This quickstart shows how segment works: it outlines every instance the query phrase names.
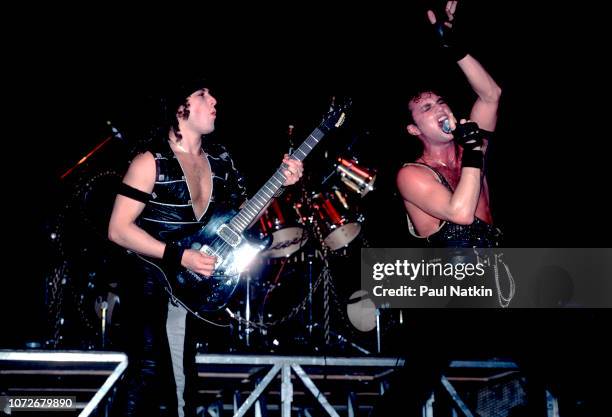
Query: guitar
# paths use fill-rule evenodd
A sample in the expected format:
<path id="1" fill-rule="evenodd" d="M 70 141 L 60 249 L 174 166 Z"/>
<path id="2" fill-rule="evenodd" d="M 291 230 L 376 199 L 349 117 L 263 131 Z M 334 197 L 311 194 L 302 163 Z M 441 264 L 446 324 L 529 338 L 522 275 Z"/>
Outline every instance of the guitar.
<path id="1" fill-rule="evenodd" d="M 245 229 L 255 220 L 277 193 L 286 179 L 283 173 L 288 167 L 283 163 L 253 197 L 245 203 L 240 211 L 218 204 L 209 216 L 207 221 L 199 231 L 176 242 L 179 246 L 200 251 L 217 258 L 212 276 L 208 277 L 182 267 L 175 272 L 165 270 L 162 260 L 138 255 L 139 258 L 162 274 L 162 281 L 173 300 L 177 301 L 197 316 L 221 310 L 228 303 L 240 280 L 240 274 L 255 258 L 261 250 L 265 249 L 265 245 L 260 242 L 252 242 L 244 236 Z M 289 157 L 301 162 L 329 131 L 342 125 L 351 102 L 331 108 L 321 123 Z"/>

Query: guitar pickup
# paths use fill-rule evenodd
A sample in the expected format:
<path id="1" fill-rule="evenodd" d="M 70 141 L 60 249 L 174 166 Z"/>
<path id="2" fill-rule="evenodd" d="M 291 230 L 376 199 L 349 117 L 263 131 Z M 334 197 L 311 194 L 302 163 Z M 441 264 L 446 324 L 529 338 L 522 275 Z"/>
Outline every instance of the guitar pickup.
<path id="1" fill-rule="evenodd" d="M 241 235 L 236 232 L 230 228 L 227 224 L 222 224 L 217 231 L 217 235 L 225 241 L 225 242 L 233 247 L 237 247 L 241 243 L 242 239 Z"/>

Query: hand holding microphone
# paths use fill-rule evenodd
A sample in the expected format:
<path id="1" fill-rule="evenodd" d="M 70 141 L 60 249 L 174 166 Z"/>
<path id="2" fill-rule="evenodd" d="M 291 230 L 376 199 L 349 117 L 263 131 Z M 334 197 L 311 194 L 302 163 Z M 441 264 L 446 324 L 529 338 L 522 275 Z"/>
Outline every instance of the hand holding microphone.
<path id="1" fill-rule="evenodd" d="M 463 148 L 462 167 L 472 167 L 482 169 L 484 156 L 482 149 L 484 135 L 477 123 L 463 119 L 456 127 L 454 131 L 452 131 L 455 141 Z M 450 133 L 450 123 L 445 122 L 442 128 L 446 133 Z"/>
<path id="2" fill-rule="evenodd" d="M 454 138 L 456 142 L 464 148 L 469 148 L 474 149 L 482 146 L 483 142 L 483 133 L 480 129 L 477 123 L 470 121 L 465 121 L 463 118 L 460 123 L 456 127 L 453 133 Z"/>

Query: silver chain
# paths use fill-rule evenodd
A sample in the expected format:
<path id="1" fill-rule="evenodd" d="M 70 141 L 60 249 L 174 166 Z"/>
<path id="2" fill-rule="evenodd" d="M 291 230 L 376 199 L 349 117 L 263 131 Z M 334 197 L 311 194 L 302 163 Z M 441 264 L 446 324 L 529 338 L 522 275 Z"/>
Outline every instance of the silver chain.
<path id="1" fill-rule="evenodd" d="M 503 254 L 495 254 L 494 273 L 495 282 L 497 291 L 498 299 L 499 303 L 502 308 L 507 308 L 514 296 L 516 288 L 514 279 L 510 271 L 508 266 L 502 259 Z M 506 271 L 508 277 L 509 287 L 509 292 L 506 298 L 502 293 L 499 275 L 499 269 L 498 262 L 503 264 Z"/>
<path id="2" fill-rule="evenodd" d="M 503 309 L 508 307 L 515 294 L 516 290 L 515 280 L 514 279 L 507 264 L 502 259 L 504 253 L 498 254 L 494 253 L 494 264 L 493 262 L 494 279 L 497 293 L 498 303 Z M 507 276 L 508 276 L 509 292 L 507 297 L 503 295 L 500 283 L 499 268 L 498 262 L 504 266 Z M 477 257 L 477 262 L 490 267 L 491 265 L 491 259 L 490 255 L 481 256 L 481 253 L 478 252 L 477 248 L 472 248 Z"/>
<path id="3" fill-rule="evenodd" d="M 235 320 L 240 323 L 256 329 L 268 329 L 282 324 L 290 320 L 297 315 L 300 311 L 304 311 L 309 300 L 311 294 L 307 294 L 303 301 L 299 304 L 294 307 L 288 314 L 281 318 L 268 322 L 255 322 L 246 319 L 240 316 L 235 314 L 230 316 Z M 313 285 L 313 294 L 315 293 L 320 285 L 323 281 L 326 271 L 322 270 L 317 279 Z"/>

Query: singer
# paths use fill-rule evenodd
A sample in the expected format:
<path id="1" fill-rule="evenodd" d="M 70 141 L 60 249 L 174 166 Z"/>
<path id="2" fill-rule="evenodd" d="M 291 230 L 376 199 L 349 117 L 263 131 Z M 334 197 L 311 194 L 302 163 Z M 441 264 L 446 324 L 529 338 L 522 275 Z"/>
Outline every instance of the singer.
<path id="1" fill-rule="evenodd" d="M 408 99 L 408 107 L 410 119 L 406 129 L 409 134 L 419 139 L 423 145 L 422 155 L 413 162 L 405 163 L 397 174 L 396 183 L 404 203 L 410 233 L 415 237 L 425 239 L 430 247 L 495 247 L 500 245 L 501 232 L 494 227 L 489 202 L 489 191 L 483 163 L 488 141 L 484 131 L 489 134 L 495 130 L 501 89 L 481 64 L 453 39 L 452 25 L 457 1 L 447 4 L 447 21 L 439 23 L 431 9 L 428 13 L 429 22 L 435 27 L 443 52 L 458 64 L 477 96 L 469 115 L 470 123 L 463 120 L 459 122 L 446 101 L 433 91 L 418 91 Z"/>
<path id="2" fill-rule="evenodd" d="M 489 203 L 489 190 L 485 173 L 484 158 L 491 132 L 495 131 L 501 89 L 480 63 L 454 40 L 456 1 L 448 1 L 444 15 L 428 10 L 427 16 L 445 54 L 458 65 L 476 95 L 468 120 L 460 120 L 443 98 L 434 91 L 422 89 L 408 99 L 409 121 L 406 128 L 409 135 L 416 137 L 423 144 L 423 152 L 415 161 L 404 164 L 397 174 L 396 183 L 402 198 L 408 220 L 409 232 L 431 247 L 461 248 L 466 247 L 501 247 L 501 232 L 494 225 Z M 507 355 L 507 337 L 496 337 L 497 330 L 507 328 L 528 328 L 527 322 L 512 322 L 516 318 L 499 309 L 488 309 L 485 315 L 482 309 L 411 309 L 409 314 L 411 318 L 401 331 L 403 338 L 428 342 L 406 344 L 406 365 L 377 407 L 374 416 L 392 415 L 400 403 L 404 415 L 414 416 L 422 414 L 422 407 L 438 385 L 451 360 L 455 358 Z M 528 352 L 519 350 L 511 354 L 527 377 L 526 389 L 529 409 L 525 415 L 546 416 L 541 370 L 534 361 L 529 361 Z M 493 307 L 483 302 L 482 307 Z M 451 301 L 447 307 L 456 307 Z M 530 345 L 526 339 L 521 345 Z"/>

